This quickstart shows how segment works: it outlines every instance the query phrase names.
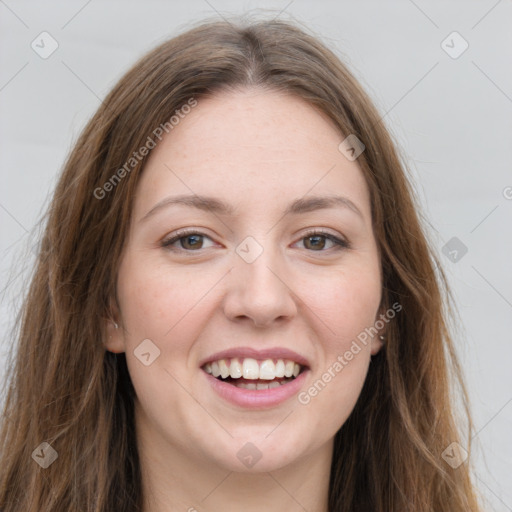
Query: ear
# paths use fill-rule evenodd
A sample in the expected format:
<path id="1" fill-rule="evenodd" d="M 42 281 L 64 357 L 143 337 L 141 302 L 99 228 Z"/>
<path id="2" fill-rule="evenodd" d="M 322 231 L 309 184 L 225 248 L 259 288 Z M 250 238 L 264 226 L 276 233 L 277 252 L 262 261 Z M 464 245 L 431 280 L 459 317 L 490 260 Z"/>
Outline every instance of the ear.
<path id="1" fill-rule="evenodd" d="M 385 344 L 385 340 L 384 335 L 378 334 L 378 335 L 374 336 L 371 342 L 371 354 L 372 356 L 377 354 Z"/>
<path id="2" fill-rule="evenodd" d="M 120 353 L 125 352 L 124 335 L 124 330 L 122 327 L 120 319 L 120 315 L 117 308 L 112 303 L 111 308 L 112 313 L 108 319 L 105 319 L 106 325 L 106 340 L 104 341 L 104 345 L 107 350 L 114 353 Z"/>
<path id="3" fill-rule="evenodd" d="M 104 345 L 107 350 L 114 353 L 120 353 L 125 351 L 124 345 L 124 341 L 121 333 L 122 329 L 119 325 L 116 329 L 117 322 L 116 324 L 109 319 L 107 326 L 107 338 L 104 342 Z"/>
<path id="4" fill-rule="evenodd" d="M 385 311 L 387 311 L 384 304 L 382 304 L 375 319 L 374 325 L 384 324 L 381 329 L 379 329 L 376 335 L 372 337 L 371 346 L 371 355 L 375 355 L 381 350 L 385 343 L 386 335 L 386 328 L 387 324 L 380 318 L 385 315 Z"/>

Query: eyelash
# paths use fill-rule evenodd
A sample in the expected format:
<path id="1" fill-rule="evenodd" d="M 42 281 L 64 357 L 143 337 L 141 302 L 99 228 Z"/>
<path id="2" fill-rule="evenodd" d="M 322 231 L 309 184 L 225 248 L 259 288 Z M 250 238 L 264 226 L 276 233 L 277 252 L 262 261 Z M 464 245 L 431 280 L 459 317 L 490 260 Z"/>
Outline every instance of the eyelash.
<path id="1" fill-rule="evenodd" d="M 172 251 L 180 251 L 192 253 L 201 251 L 201 249 L 195 250 L 189 250 L 181 248 L 172 248 L 171 245 L 176 242 L 188 236 L 195 235 L 210 238 L 208 235 L 192 229 L 186 229 L 177 232 L 175 235 L 170 238 L 161 241 L 161 246 L 166 249 Z M 348 241 L 343 240 L 335 236 L 328 232 L 321 230 L 310 230 L 303 235 L 300 240 L 315 236 L 322 236 L 333 242 L 336 246 L 331 248 L 335 250 L 350 249 L 351 247 Z M 330 249 L 325 249 L 327 250 L 311 251 L 309 252 L 326 252 Z"/>

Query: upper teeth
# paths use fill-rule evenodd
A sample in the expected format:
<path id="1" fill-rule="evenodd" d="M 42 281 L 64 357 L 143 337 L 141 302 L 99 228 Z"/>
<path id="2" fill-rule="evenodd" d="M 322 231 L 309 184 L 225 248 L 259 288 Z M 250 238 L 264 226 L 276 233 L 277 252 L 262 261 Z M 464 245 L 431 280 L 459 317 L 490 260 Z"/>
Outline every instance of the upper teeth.
<path id="1" fill-rule="evenodd" d="M 276 378 L 297 376 L 300 372 L 301 366 L 293 361 L 278 359 L 275 363 L 271 358 L 260 362 L 252 358 L 245 358 L 241 361 L 237 358 L 231 359 L 221 359 L 204 365 L 204 370 L 215 377 L 221 376 L 223 378 L 231 377 L 236 379 L 242 377 L 245 379 L 255 380 L 259 379 L 268 380 L 272 380 Z"/>

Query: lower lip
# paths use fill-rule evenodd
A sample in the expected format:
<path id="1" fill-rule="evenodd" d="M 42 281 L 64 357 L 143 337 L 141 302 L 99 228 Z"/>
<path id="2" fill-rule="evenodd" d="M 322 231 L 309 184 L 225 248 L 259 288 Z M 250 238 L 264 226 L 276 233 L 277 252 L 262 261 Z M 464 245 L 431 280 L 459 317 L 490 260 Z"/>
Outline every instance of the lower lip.
<path id="1" fill-rule="evenodd" d="M 305 370 L 289 383 L 274 388 L 259 390 L 251 390 L 237 387 L 222 381 L 201 370 L 206 377 L 213 388 L 221 397 L 238 406 L 249 408 L 267 408 L 279 405 L 298 393 L 306 379 L 306 375 L 309 370 Z"/>

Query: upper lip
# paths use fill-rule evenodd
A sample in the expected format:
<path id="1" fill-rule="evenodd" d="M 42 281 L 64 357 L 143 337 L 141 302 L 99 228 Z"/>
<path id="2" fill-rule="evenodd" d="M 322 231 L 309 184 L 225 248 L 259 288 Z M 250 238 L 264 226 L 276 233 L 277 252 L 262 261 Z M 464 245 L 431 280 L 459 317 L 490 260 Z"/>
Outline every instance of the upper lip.
<path id="1" fill-rule="evenodd" d="M 217 361 L 221 359 L 242 358 L 251 358 L 259 360 L 272 359 L 282 359 L 291 360 L 299 364 L 304 367 L 308 367 L 310 366 L 307 358 L 292 350 L 282 347 L 278 347 L 259 350 L 249 347 L 237 347 L 217 352 L 203 359 L 200 363 L 200 367 L 209 362 Z"/>

